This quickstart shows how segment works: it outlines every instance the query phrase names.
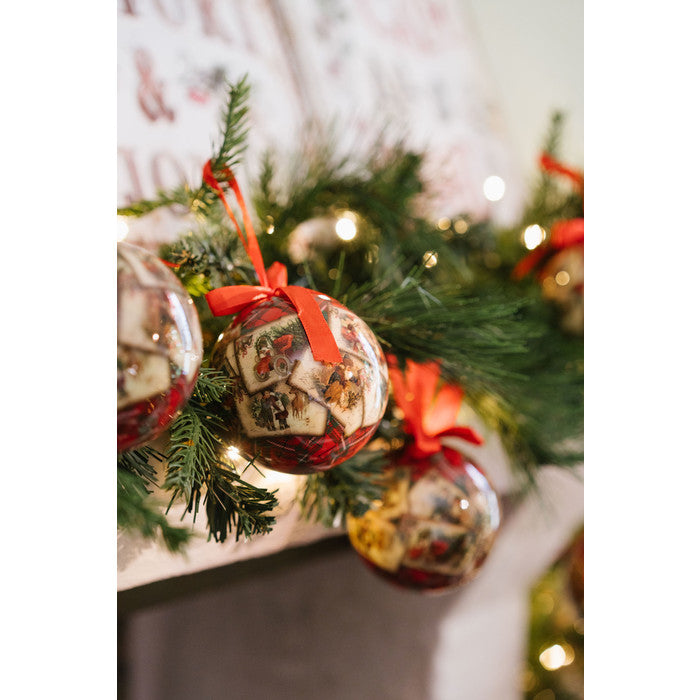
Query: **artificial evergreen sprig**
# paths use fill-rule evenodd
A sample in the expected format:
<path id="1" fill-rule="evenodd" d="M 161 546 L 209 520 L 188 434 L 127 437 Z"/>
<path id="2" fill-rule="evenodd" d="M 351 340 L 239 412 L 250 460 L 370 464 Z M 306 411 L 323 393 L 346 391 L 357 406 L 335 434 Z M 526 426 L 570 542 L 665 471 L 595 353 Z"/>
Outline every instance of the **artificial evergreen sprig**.
<path id="1" fill-rule="evenodd" d="M 225 425 L 217 413 L 220 409 L 221 401 L 230 387 L 230 380 L 223 372 L 210 368 L 201 368 L 193 395 L 170 428 L 170 444 L 167 454 L 168 466 L 163 488 L 171 493 L 169 508 L 179 499 L 185 500 L 187 514 L 191 513 L 195 522 L 203 497 L 206 511 L 209 535 L 219 542 L 225 542 L 229 533 L 235 532 L 235 538 L 270 532 L 276 520 L 271 512 L 278 504 L 275 493 L 248 483 L 244 480 L 226 457 Z"/>
<path id="2" fill-rule="evenodd" d="M 223 286 L 241 284 L 253 284 L 257 282 L 253 268 L 237 237 L 231 235 L 231 231 L 219 226 L 210 227 L 204 229 L 188 231 L 173 242 L 162 245 L 159 251 L 160 257 L 176 265 L 176 274 L 190 295 L 194 297 L 201 297 L 212 289 Z"/>
<path id="3" fill-rule="evenodd" d="M 222 115 L 221 141 L 218 151 L 212 159 L 212 170 L 215 175 L 228 169 L 232 169 L 241 162 L 241 157 L 247 146 L 248 125 L 247 121 L 248 113 L 248 102 L 251 88 L 246 74 L 237 83 L 228 85 L 228 100 Z"/>
<path id="4" fill-rule="evenodd" d="M 250 92 L 247 76 L 243 76 L 236 84 L 228 83 L 228 99 L 222 115 L 221 142 L 211 161 L 212 170 L 215 175 L 219 175 L 239 163 L 246 146 L 248 109 L 247 102 Z M 118 215 L 139 217 L 165 206 L 179 205 L 185 207 L 201 221 L 221 222 L 222 216 L 216 193 L 202 181 L 195 190 L 185 183 L 169 190 L 159 190 L 153 199 L 137 201 L 117 210 Z"/>
<path id="5" fill-rule="evenodd" d="M 157 476 L 155 470 L 149 461 L 152 456 L 160 460 L 164 457 L 152 448 L 144 447 L 139 449 L 124 452 L 119 454 L 117 462 L 117 526 L 121 531 L 137 532 L 142 536 L 149 539 L 157 539 L 159 535 L 166 547 L 173 552 L 181 552 L 189 541 L 192 534 L 188 528 L 175 527 L 170 524 L 158 504 L 151 499 L 152 489 L 157 483 Z"/>
<path id="6" fill-rule="evenodd" d="M 383 478 L 389 459 L 386 451 L 366 449 L 328 471 L 311 475 L 305 479 L 299 498 L 302 516 L 330 528 L 341 524 L 348 513 L 356 517 L 364 514 L 374 501 L 381 499 L 385 489 Z"/>
<path id="7" fill-rule="evenodd" d="M 432 253 L 440 260 L 440 270 L 448 271 L 453 281 L 464 281 L 465 264 L 462 255 L 457 255 L 435 223 L 418 215 L 418 199 L 427 196 L 421 174 L 424 154 L 406 148 L 402 142 L 388 144 L 377 141 L 373 147 L 351 157 L 337 152 L 328 136 L 320 135 L 318 143 L 292 158 L 293 165 L 280 173 L 272 153 L 265 154 L 261 173 L 257 183 L 253 183 L 253 202 L 259 218 L 268 234 L 259 238 L 264 258 L 279 261 L 287 265 L 292 276 L 297 268 L 299 253 L 294 251 L 298 225 L 318 217 L 336 218 L 348 211 L 356 218 L 357 234 L 353 240 L 342 242 L 333 234 L 329 240 L 311 241 L 298 276 L 307 278 L 310 270 L 323 292 L 328 285 L 366 282 L 392 265 L 397 256 L 405 258 L 410 267 Z M 339 271 L 337 262 L 339 255 L 345 256 L 345 275 Z"/>
<path id="8" fill-rule="evenodd" d="M 524 301 L 469 297 L 458 287 L 431 288 L 423 285 L 424 272 L 418 267 L 406 273 L 400 285 L 384 280 L 350 289 L 340 298 L 366 322 L 389 351 L 401 361 L 409 359 L 419 362 L 430 360 L 441 360 L 446 379 L 459 381 L 466 388 L 496 388 L 497 382 L 505 378 L 518 376 L 509 366 L 509 358 L 527 353 L 529 339 L 534 333 L 517 318 Z"/>
<path id="9" fill-rule="evenodd" d="M 204 355 L 209 356 L 217 337 L 230 322 L 230 318 L 214 316 L 205 300 L 204 295 L 212 289 L 225 286 L 241 284 L 256 284 L 257 280 L 251 263 L 237 237 L 220 225 L 211 224 L 196 231 L 188 231 L 178 237 L 175 241 L 161 246 L 158 252 L 161 258 L 178 266 L 174 271 L 192 298 L 196 307 L 202 331 Z"/>

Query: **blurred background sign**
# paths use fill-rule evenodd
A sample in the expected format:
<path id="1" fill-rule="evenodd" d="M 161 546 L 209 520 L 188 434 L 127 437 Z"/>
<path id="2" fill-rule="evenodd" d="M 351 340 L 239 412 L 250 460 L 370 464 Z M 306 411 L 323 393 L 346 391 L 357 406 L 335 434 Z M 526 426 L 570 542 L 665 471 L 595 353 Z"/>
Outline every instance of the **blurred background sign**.
<path id="1" fill-rule="evenodd" d="M 255 177 L 263 150 L 270 149 L 288 155 L 329 133 L 336 153 L 371 148 L 381 133 L 390 144 L 403 138 L 408 146 L 427 152 L 425 177 L 435 195 L 426 203 L 435 218 L 467 212 L 478 218 L 494 215 L 506 219 L 517 214 L 522 191 L 484 65 L 480 59 L 476 33 L 461 2 L 424 0 L 408 3 L 335 0 L 296 3 L 289 0 L 242 1 L 234 3 L 190 2 L 171 0 L 121 0 L 118 23 L 118 205 L 125 205 L 182 182 L 199 183 L 202 166 L 217 143 L 220 115 L 226 101 L 225 80 L 235 81 L 247 73 L 251 84 L 249 149 L 239 173 L 244 183 Z M 179 227 L 172 215 L 160 213 L 135 223 L 129 240 L 151 247 L 174 236 Z M 483 180 L 496 173 L 508 183 L 508 194 L 495 211 L 483 192 Z"/>

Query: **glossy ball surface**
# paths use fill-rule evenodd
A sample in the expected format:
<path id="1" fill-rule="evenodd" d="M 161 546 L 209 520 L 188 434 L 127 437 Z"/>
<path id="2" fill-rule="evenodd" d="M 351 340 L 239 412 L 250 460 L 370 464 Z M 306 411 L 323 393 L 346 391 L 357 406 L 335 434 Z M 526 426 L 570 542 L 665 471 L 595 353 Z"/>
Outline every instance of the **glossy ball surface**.
<path id="1" fill-rule="evenodd" d="M 117 291 L 118 295 L 117 330 L 117 446 L 119 451 L 137 448 L 152 440 L 165 431 L 192 393 L 202 359 L 202 337 L 198 316 L 192 300 L 178 279 L 155 255 L 143 249 L 120 241 L 117 248 Z"/>
<path id="2" fill-rule="evenodd" d="M 286 299 L 275 296 L 253 304 L 240 314 L 218 339 L 212 355 L 211 365 L 228 373 L 233 380 L 233 391 L 228 399 L 227 412 L 231 442 L 246 457 L 265 467 L 290 474 L 307 474 L 330 469 L 354 454 L 365 445 L 375 431 L 385 411 L 388 397 L 388 375 L 386 361 L 373 333 L 360 318 L 326 295 L 316 294 L 316 300 L 336 340 L 342 359 L 340 364 L 326 364 L 313 358 L 307 337 L 294 308 Z"/>
<path id="3" fill-rule="evenodd" d="M 440 591 L 463 584 L 474 578 L 482 566 L 493 543 L 500 524 L 501 514 L 498 496 L 485 475 L 472 460 L 452 450 L 448 450 L 427 458 L 409 463 L 400 461 L 390 472 L 389 485 L 382 501 L 377 503 L 360 517 L 347 516 L 347 528 L 350 541 L 357 552 L 373 571 L 398 586 L 421 591 Z"/>

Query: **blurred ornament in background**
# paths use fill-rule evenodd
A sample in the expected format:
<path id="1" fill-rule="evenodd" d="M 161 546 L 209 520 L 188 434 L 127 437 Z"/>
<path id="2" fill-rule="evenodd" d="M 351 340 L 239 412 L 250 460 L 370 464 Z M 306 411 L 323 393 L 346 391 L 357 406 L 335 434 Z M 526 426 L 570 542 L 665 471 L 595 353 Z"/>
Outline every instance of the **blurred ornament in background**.
<path id="1" fill-rule="evenodd" d="M 191 395 L 202 360 L 202 338 L 198 316 L 192 300 L 176 277 L 158 257 L 143 249 L 124 242 L 117 242 L 117 288 L 118 299 L 117 330 L 117 446 L 119 451 L 140 447 L 160 435 L 171 423 Z"/>
<path id="2" fill-rule="evenodd" d="M 464 452 L 442 445 L 441 438 L 451 436 L 476 444 L 484 442 L 471 428 L 456 425 L 464 393 L 458 385 L 444 383 L 438 389 L 440 370 L 437 362 L 416 363 L 408 359 L 405 371 L 400 371 L 396 357 L 389 356 L 389 373 L 395 401 L 404 418 L 403 425 L 408 437 L 406 445 L 387 472 L 387 488 L 382 499 L 376 502 L 360 517 L 347 516 L 348 535 L 355 550 L 372 569 L 392 582 L 404 587 L 424 591 L 440 591 L 468 582 L 480 570 L 492 545 L 501 522 L 501 508 L 497 494 L 484 472 Z"/>
<path id="3" fill-rule="evenodd" d="M 549 237 L 544 228 L 536 224 L 528 225 L 522 233 L 522 243 L 530 252 L 517 263 L 512 272 L 514 279 L 522 279 L 532 273 L 541 285 L 543 297 L 558 307 L 561 313 L 561 323 L 563 330 L 576 335 L 582 335 L 584 328 L 584 217 L 561 220 L 553 223 Z M 560 163 L 544 152 L 540 158 L 540 167 L 546 172 L 555 173 L 569 179 L 583 198 L 584 179 L 583 174 Z"/>
<path id="4" fill-rule="evenodd" d="M 579 335 L 583 333 L 584 319 L 584 299 L 583 295 L 584 277 L 584 261 L 583 242 L 564 248 L 553 255 L 544 265 L 539 276 L 541 281 L 543 297 L 557 305 L 561 312 L 561 323 L 564 330 Z"/>
<path id="5" fill-rule="evenodd" d="M 336 214 L 311 218 L 296 226 L 289 236 L 288 247 L 288 254 L 291 261 L 296 264 L 306 261 L 315 256 L 328 254 L 339 248 L 344 244 L 355 239 L 358 234 L 362 219 L 354 212 L 349 210 L 339 210 Z"/>
<path id="6" fill-rule="evenodd" d="M 497 534 L 501 518 L 499 499 L 489 480 L 473 460 L 452 450 L 445 450 L 419 460 L 400 458 L 389 473 L 388 486 L 383 499 L 359 517 L 347 516 L 348 534 L 353 547 L 372 570 L 399 586 L 420 591 L 439 591 L 463 584 L 474 578 L 484 563 Z"/>
<path id="7" fill-rule="evenodd" d="M 296 264 L 303 262 L 313 255 L 327 253 L 337 249 L 341 243 L 336 231 L 337 218 L 332 216 L 324 216 L 309 219 L 296 226 L 289 236 L 288 245 L 288 252 L 290 260 Z"/>

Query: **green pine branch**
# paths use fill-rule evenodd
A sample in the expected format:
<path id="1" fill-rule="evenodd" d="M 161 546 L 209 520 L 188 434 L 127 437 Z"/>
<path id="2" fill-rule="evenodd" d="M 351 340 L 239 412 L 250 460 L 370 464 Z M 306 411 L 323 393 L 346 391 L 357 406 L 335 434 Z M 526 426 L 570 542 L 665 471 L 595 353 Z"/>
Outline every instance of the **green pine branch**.
<path id="1" fill-rule="evenodd" d="M 190 529 L 172 526 L 167 520 L 160 506 L 152 500 L 149 485 L 155 485 L 156 481 L 155 471 L 149 463 L 149 456 L 158 454 L 149 448 L 140 449 L 122 453 L 118 456 L 117 475 L 117 525 L 120 530 L 139 534 L 144 537 L 153 540 L 160 539 L 170 552 L 182 552 L 192 536 Z"/>
<path id="2" fill-rule="evenodd" d="M 247 121 L 248 115 L 248 100 L 252 89 L 245 74 L 236 84 L 229 83 L 227 104 L 221 116 L 222 125 L 221 132 L 221 143 L 216 154 L 212 159 L 212 170 L 215 175 L 227 169 L 232 169 L 241 162 L 241 158 L 247 146 L 248 125 Z"/>
<path id="3" fill-rule="evenodd" d="M 400 284 L 396 284 L 390 275 L 380 280 L 351 288 L 341 296 L 341 301 L 361 317 L 369 326 L 383 345 L 401 361 L 409 358 L 417 362 L 441 360 L 445 376 L 472 388 L 495 388 L 502 379 L 519 375 L 509 365 L 510 359 L 528 351 L 527 341 L 534 333 L 522 321 L 519 315 L 524 303 L 518 300 L 468 297 L 460 287 L 432 288 L 424 283 L 425 271 L 416 267 L 405 276 Z"/>
<path id="4" fill-rule="evenodd" d="M 236 541 L 242 535 L 264 534 L 271 530 L 276 520 L 271 511 L 278 503 L 275 493 L 253 486 L 242 479 L 225 455 L 228 446 L 225 442 L 226 429 L 222 418 L 218 415 L 223 397 L 230 388 L 230 380 L 224 373 L 210 368 L 202 368 L 193 396 L 170 428 L 170 446 L 167 454 L 168 464 L 164 487 L 172 495 L 168 509 L 178 500 L 183 499 L 186 505 L 185 513 L 192 513 L 195 522 L 202 500 L 205 506 L 210 537 L 223 543 L 229 534 L 235 532 Z"/>
<path id="5" fill-rule="evenodd" d="M 341 524 L 348 513 L 356 517 L 365 513 L 374 501 L 381 499 L 385 489 L 383 478 L 384 470 L 389 460 L 385 451 L 365 449 L 334 468 L 325 472 L 311 475 L 306 478 L 299 500 L 302 516 L 308 520 L 318 522 L 327 527 Z"/>
<path id="6" fill-rule="evenodd" d="M 247 103 L 250 93 L 250 87 L 247 76 L 243 76 L 237 83 L 228 85 L 228 98 L 226 106 L 221 115 L 222 122 L 219 146 L 211 158 L 212 170 L 215 176 L 225 179 L 223 173 L 227 168 L 232 169 L 240 163 L 242 155 L 246 149 L 248 108 Z M 185 183 L 168 191 L 160 189 L 154 199 L 139 200 L 117 210 L 119 215 L 139 217 L 152 212 L 161 207 L 180 205 L 185 207 L 202 222 L 222 222 L 221 208 L 216 192 L 203 181 L 197 188 L 193 189 Z"/>

